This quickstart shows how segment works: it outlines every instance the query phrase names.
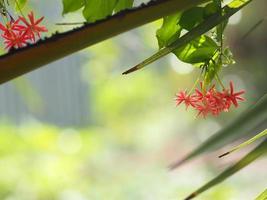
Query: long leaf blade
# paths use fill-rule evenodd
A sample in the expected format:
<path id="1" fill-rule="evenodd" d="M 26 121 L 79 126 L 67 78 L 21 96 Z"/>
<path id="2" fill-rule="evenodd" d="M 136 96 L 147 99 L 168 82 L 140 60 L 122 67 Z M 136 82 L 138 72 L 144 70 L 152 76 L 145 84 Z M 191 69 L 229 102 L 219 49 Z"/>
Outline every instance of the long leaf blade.
<path id="1" fill-rule="evenodd" d="M 258 196 L 255 200 L 267 200 L 267 188 L 265 191 Z"/>
<path id="2" fill-rule="evenodd" d="M 185 199 L 185 200 L 189 200 L 194 198 L 205 191 L 216 185 L 220 183 L 231 176 L 245 167 L 260 157 L 267 153 L 267 139 L 264 140 L 264 141 L 253 150 L 249 153 L 243 158 L 235 164 L 224 171 L 219 175 L 201 187 L 194 192 L 186 198 Z"/>
<path id="3" fill-rule="evenodd" d="M 237 146 L 233 148 L 229 151 L 219 156 L 219 158 L 223 157 L 230 154 L 231 153 L 236 151 L 247 146 L 248 145 L 249 145 L 259 139 L 263 137 L 267 136 L 267 129 L 265 129 L 265 130 L 261 132 L 255 136 L 244 142 Z"/>

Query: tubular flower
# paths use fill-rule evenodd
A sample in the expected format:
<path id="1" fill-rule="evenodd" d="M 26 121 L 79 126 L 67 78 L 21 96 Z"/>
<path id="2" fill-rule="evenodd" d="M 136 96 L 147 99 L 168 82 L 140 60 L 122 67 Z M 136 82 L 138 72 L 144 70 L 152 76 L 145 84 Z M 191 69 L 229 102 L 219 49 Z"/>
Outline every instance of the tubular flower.
<path id="1" fill-rule="evenodd" d="M 234 91 L 233 83 L 231 80 L 230 84 L 230 88 L 226 89 L 221 92 L 217 90 L 216 89 L 214 84 L 209 90 L 205 91 L 200 84 L 200 89 L 196 88 L 194 93 L 190 95 L 185 92 L 187 91 L 182 91 L 177 94 L 176 97 L 176 102 L 177 106 L 183 103 L 187 106 L 185 107 L 187 108 L 191 106 L 194 109 L 198 111 L 198 112 L 197 116 L 201 116 L 205 118 L 208 114 L 210 114 L 214 116 L 218 116 L 221 112 L 228 112 L 232 104 L 236 107 L 238 107 L 238 101 L 242 101 L 246 100 L 240 96 L 246 92 L 244 90 L 237 92 Z"/>

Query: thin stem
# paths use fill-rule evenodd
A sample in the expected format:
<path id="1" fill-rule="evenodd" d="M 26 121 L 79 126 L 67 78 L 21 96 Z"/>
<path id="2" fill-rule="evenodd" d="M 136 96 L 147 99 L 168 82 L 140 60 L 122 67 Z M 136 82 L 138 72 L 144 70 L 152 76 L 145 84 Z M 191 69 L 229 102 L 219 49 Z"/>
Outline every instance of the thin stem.
<path id="1" fill-rule="evenodd" d="M 17 0 L 15 0 L 15 3 L 19 11 L 22 16 L 22 17 L 26 19 L 26 18 L 23 13 Z"/>
<path id="2" fill-rule="evenodd" d="M 200 75 L 195 82 L 193 86 L 190 90 L 188 94 L 189 96 L 191 94 L 196 87 L 196 86 L 199 82 L 201 74 Z"/>
<path id="3" fill-rule="evenodd" d="M 215 75 L 216 79 L 220 85 L 223 89 L 224 91 L 225 89 L 225 88 L 220 78 L 219 77 L 218 73 L 216 71 Z"/>

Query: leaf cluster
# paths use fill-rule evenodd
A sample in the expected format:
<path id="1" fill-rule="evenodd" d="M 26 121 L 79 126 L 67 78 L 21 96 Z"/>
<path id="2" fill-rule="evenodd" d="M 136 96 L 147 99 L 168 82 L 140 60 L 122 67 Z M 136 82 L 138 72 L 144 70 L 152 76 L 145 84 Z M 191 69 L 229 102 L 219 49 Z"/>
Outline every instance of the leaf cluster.
<path id="1" fill-rule="evenodd" d="M 182 46 L 172 51 L 176 55 L 178 59 L 186 63 L 188 63 L 200 68 L 201 68 L 204 73 L 204 79 L 205 85 L 210 84 L 223 65 L 225 66 L 234 62 L 232 55 L 229 49 L 223 47 L 223 32 L 229 20 L 226 19 L 212 30 L 206 34 L 201 35 Z M 194 28 L 201 24 L 208 18 L 215 14 L 222 14 L 223 10 L 221 6 L 221 2 L 217 0 L 213 0 L 213 1 L 205 5 L 201 6 L 196 6 L 182 12 L 180 12 L 171 16 L 168 16 L 163 19 L 163 23 L 160 29 L 158 29 L 156 35 L 158 40 L 158 44 L 160 49 L 170 46 L 174 41 L 178 39 L 182 36 L 181 32 L 190 32 Z"/>

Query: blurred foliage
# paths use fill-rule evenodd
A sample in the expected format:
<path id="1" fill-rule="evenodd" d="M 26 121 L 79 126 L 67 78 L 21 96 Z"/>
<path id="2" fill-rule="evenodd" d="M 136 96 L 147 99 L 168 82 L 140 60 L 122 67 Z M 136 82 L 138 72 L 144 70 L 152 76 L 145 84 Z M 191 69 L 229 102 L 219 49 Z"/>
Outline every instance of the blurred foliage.
<path id="1" fill-rule="evenodd" d="M 188 87 L 193 84 L 196 74 L 195 70 L 191 73 L 178 73 L 184 65 L 169 57 L 154 65 L 155 68 L 127 78 L 120 76 L 121 69 L 118 67 L 132 62 L 156 48 L 156 39 L 152 36 L 159 22 L 156 22 L 150 26 L 146 26 L 139 31 L 132 32 L 125 36 L 99 44 L 81 53 L 88 60 L 81 73 L 83 78 L 89 85 L 89 94 L 88 105 L 94 110 L 91 114 L 92 122 L 85 128 L 76 129 L 68 127 L 59 127 L 34 121 L 25 122 L 20 125 L 4 122 L 0 123 L 0 199 L 7 200 L 55 199 L 62 200 L 108 199 L 113 200 L 137 199 L 148 200 L 176 199 L 187 195 L 194 188 L 213 177 L 220 171 L 234 161 L 230 159 L 225 162 L 216 160 L 215 157 L 204 159 L 204 163 L 190 165 L 176 173 L 166 172 L 166 166 L 177 154 L 182 155 L 187 151 L 203 141 L 218 129 L 222 125 L 238 113 L 228 113 L 215 120 L 210 118 L 205 121 L 193 119 L 192 114 L 174 106 L 173 97 L 178 88 Z M 235 177 L 199 198 L 201 200 L 235 200 L 255 197 L 266 184 L 265 172 L 265 163 L 260 163 L 253 169 L 247 169 L 239 176 Z M 242 70 L 254 70 L 255 77 L 265 76 L 263 71 L 247 66 L 251 63 L 244 63 L 245 67 L 240 70 L 232 68 L 229 73 L 231 79 L 241 80 L 238 84 L 242 87 L 251 86 L 249 82 L 242 82 Z M 257 88 L 248 92 L 248 96 L 258 92 Z M 35 97 L 31 90 L 25 90 L 29 95 Z M 255 171 L 263 176 L 255 178 Z M 180 32 L 176 28 L 170 32 Z M 256 61 L 250 61 L 254 67 Z M 245 80 L 250 76 L 243 75 Z M 18 82 L 19 88 L 24 85 Z M 249 192 L 243 189 L 249 187 Z M 70 10 L 79 9 L 71 7 Z M 28 100 L 33 102 L 37 100 Z"/>
<path id="2" fill-rule="evenodd" d="M 265 191 L 256 198 L 256 200 L 266 200 L 267 198 L 267 188 Z"/>
<path id="3" fill-rule="evenodd" d="M 169 175 L 156 164 L 158 161 L 153 161 L 149 167 L 148 155 L 146 151 L 138 152 L 138 147 L 130 150 L 122 148 L 117 143 L 115 135 L 110 135 L 110 131 L 103 127 L 94 127 L 77 130 L 69 128 L 62 129 L 50 125 L 46 125 L 35 122 L 28 123 L 16 128 L 10 124 L 2 122 L 0 125 L 0 131 L 1 135 L 0 140 L 0 199 L 24 200 L 35 199 L 41 200 L 50 199 L 69 200 L 100 199 L 120 200 L 131 199 L 176 199 L 178 190 L 180 195 L 185 194 L 196 184 L 193 180 L 188 180 L 188 176 L 200 177 L 205 178 L 198 171 L 193 172 L 189 169 L 183 173 L 177 176 Z M 232 184 L 224 184 L 213 191 L 204 195 L 201 199 L 215 199 L 219 200 L 230 199 L 238 199 L 238 188 L 234 188 Z M 177 188 L 178 182 L 181 185 Z"/>

